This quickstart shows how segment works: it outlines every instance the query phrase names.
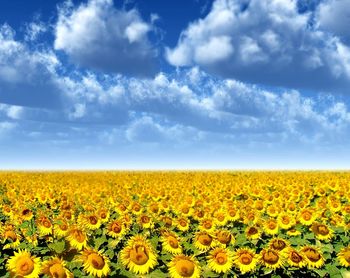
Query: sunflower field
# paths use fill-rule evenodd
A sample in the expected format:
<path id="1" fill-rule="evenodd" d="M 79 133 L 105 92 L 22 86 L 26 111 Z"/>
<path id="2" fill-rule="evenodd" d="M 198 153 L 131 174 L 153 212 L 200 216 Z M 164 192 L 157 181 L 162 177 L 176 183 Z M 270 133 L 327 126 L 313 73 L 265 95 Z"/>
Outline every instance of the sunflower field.
<path id="1" fill-rule="evenodd" d="M 54 277 L 58 278 L 73 277 L 170 277 L 175 278 L 190 277 L 195 278 L 204 277 L 349 277 L 350 261 L 350 172 L 162 172 L 0 172 L 0 277 Z"/>

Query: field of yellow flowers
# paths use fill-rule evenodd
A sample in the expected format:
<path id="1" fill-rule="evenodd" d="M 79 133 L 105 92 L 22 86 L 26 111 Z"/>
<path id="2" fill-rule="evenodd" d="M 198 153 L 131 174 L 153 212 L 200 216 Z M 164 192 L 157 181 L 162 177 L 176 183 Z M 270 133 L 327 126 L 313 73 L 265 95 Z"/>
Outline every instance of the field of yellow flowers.
<path id="1" fill-rule="evenodd" d="M 350 268 L 350 172 L 0 172 L 0 277 L 155 277 L 194 277 L 343 277 Z"/>

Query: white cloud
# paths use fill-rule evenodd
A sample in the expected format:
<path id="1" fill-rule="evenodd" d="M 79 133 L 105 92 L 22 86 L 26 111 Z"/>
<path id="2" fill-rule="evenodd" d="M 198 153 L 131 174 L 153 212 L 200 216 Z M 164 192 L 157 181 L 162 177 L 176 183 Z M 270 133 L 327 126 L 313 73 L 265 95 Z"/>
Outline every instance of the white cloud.
<path id="1" fill-rule="evenodd" d="M 320 28 L 329 31 L 350 43 L 350 33 L 349 29 L 350 23 L 350 6 L 348 0 L 325 0 L 327 1 L 322 1 L 318 7 L 317 14 L 317 22 Z"/>
<path id="2" fill-rule="evenodd" d="M 347 58 L 347 45 L 341 40 L 322 29 L 320 24 L 311 24 L 315 14 L 311 12 L 299 13 L 297 0 L 253 0 L 249 1 L 215 0 L 211 10 L 205 18 L 194 21 L 181 33 L 176 48 L 166 48 L 166 58 L 171 65 L 178 66 L 199 66 L 210 72 L 223 77 L 238 79 L 246 82 L 301 89 L 311 89 L 316 91 L 339 90 L 345 91 L 350 84 L 350 76 L 348 70 L 350 64 Z M 343 12 L 335 21 L 342 22 L 342 18 L 346 16 Z M 326 1 L 332 3 L 337 0 Z"/>
<path id="3" fill-rule="evenodd" d="M 76 63 L 81 66 L 106 72 L 142 76 L 149 76 L 155 74 L 155 58 L 157 54 L 147 38 L 147 33 L 153 28 L 150 24 L 142 20 L 140 16 L 136 10 L 125 11 L 114 8 L 112 0 L 91 0 L 86 4 L 81 4 L 76 8 L 68 4 L 64 5 L 59 8 L 59 15 L 57 24 L 55 28 L 55 49 L 64 51 Z"/>
<path id="4" fill-rule="evenodd" d="M 15 39 L 15 32 L 9 25 L 5 24 L 0 27 L 0 102 L 16 105 L 50 107 L 59 106 L 61 103 L 61 93 L 56 82 L 57 77 L 56 72 L 60 66 L 60 64 L 55 54 L 50 50 L 41 50 L 31 49 L 24 43 L 20 42 Z"/>

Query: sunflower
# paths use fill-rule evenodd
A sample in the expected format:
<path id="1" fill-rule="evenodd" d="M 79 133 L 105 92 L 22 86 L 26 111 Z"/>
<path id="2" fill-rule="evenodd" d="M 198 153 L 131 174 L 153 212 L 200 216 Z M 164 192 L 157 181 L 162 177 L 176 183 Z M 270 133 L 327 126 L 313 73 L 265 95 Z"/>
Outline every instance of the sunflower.
<path id="1" fill-rule="evenodd" d="M 261 264 L 267 268 L 275 270 L 275 269 L 283 267 L 284 263 L 284 260 L 283 255 L 276 250 L 272 249 L 263 249 L 260 253 L 259 260 Z"/>
<path id="2" fill-rule="evenodd" d="M 287 230 L 291 228 L 291 227 L 295 225 L 295 219 L 291 217 L 288 213 L 284 212 L 280 213 L 277 219 L 278 223 L 278 224 L 281 228 Z"/>
<path id="3" fill-rule="evenodd" d="M 301 223 L 306 226 L 309 226 L 313 223 L 317 216 L 313 211 L 314 210 L 309 209 L 305 208 L 307 209 L 303 209 L 300 213 L 298 219 L 300 222 Z"/>
<path id="4" fill-rule="evenodd" d="M 110 215 L 109 210 L 105 208 L 103 208 L 99 210 L 98 213 L 99 218 L 101 222 L 101 223 L 105 223 L 108 222 Z"/>
<path id="5" fill-rule="evenodd" d="M 109 259 L 100 252 L 89 248 L 86 249 L 85 249 L 81 252 L 81 256 L 79 258 L 83 263 L 84 271 L 90 275 L 96 276 L 99 277 L 107 276 L 110 271 L 109 263 L 110 265 Z"/>
<path id="6" fill-rule="evenodd" d="M 162 215 L 161 220 L 164 224 L 165 227 L 170 228 L 172 226 L 173 222 L 172 218 L 171 218 L 167 216 L 163 216 Z"/>
<path id="7" fill-rule="evenodd" d="M 238 209 L 234 207 L 232 207 L 228 209 L 227 213 L 227 217 L 229 221 L 237 221 L 240 217 Z"/>
<path id="8" fill-rule="evenodd" d="M 54 225 L 54 235 L 61 238 L 66 236 L 68 234 L 69 228 L 68 224 L 65 220 L 61 219 L 60 219 L 56 222 L 58 223 Z"/>
<path id="9" fill-rule="evenodd" d="M 120 239 L 126 234 L 127 230 L 128 229 L 124 226 L 122 221 L 120 220 L 115 220 L 111 222 L 110 222 L 107 228 L 107 234 L 112 237 L 116 239 Z"/>
<path id="10" fill-rule="evenodd" d="M 200 267 L 198 263 L 193 257 L 182 255 L 177 255 L 172 259 L 168 265 L 170 277 L 173 278 L 200 278 L 200 271 L 201 273 Z"/>
<path id="11" fill-rule="evenodd" d="M 256 269 L 257 263 L 257 257 L 255 253 L 252 249 L 245 248 L 241 248 L 237 250 L 236 250 L 234 254 L 234 263 L 240 271 L 243 274 L 254 271 Z"/>
<path id="12" fill-rule="evenodd" d="M 245 233 L 248 240 L 255 240 L 260 238 L 262 233 L 261 234 L 261 230 L 258 227 L 254 226 L 249 226 L 245 229 Z"/>
<path id="13" fill-rule="evenodd" d="M 186 218 L 182 217 L 178 219 L 177 220 L 177 227 L 180 231 L 185 232 L 189 230 L 189 220 Z"/>
<path id="14" fill-rule="evenodd" d="M 77 250 L 81 250 L 85 247 L 87 246 L 87 236 L 81 229 L 77 228 L 74 227 L 73 229 L 72 227 L 68 234 L 67 239 L 72 247 L 76 248 Z"/>
<path id="15" fill-rule="evenodd" d="M 208 261 L 208 265 L 210 269 L 218 273 L 226 273 L 232 268 L 233 264 L 233 253 L 227 249 L 223 248 L 216 248 L 211 251 L 207 257 Z"/>
<path id="16" fill-rule="evenodd" d="M 322 267 L 324 263 L 324 259 L 322 255 L 317 247 L 307 246 L 303 246 L 305 247 L 301 248 L 301 253 L 305 256 L 307 264 L 310 268 L 318 268 Z"/>
<path id="17" fill-rule="evenodd" d="M 296 236 L 301 235 L 301 232 L 295 228 L 292 228 L 288 230 L 287 233 L 288 236 Z"/>
<path id="18" fill-rule="evenodd" d="M 126 247 L 120 252 L 120 256 L 122 264 L 128 268 L 128 269 L 137 274 L 147 274 L 151 269 L 155 267 L 157 263 L 157 259 L 156 254 L 153 249 L 149 242 L 142 236 L 133 236 L 128 242 Z"/>
<path id="19" fill-rule="evenodd" d="M 199 229 L 207 232 L 211 232 L 215 230 L 215 225 L 213 220 L 208 218 L 201 220 L 199 227 Z"/>
<path id="20" fill-rule="evenodd" d="M 26 221 L 28 221 L 32 219 L 34 215 L 32 210 L 28 209 L 29 208 L 24 208 L 21 212 L 21 218 Z"/>
<path id="21" fill-rule="evenodd" d="M 151 218 L 152 217 L 150 217 L 146 214 L 141 214 L 138 219 L 138 221 L 142 228 L 146 229 L 151 228 L 155 227 L 154 226 L 154 224 Z"/>
<path id="22" fill-rule="evenodd" d="M 263 228 L 264 232 L 268 235 L 274 235 L 278 234 L 278 231 L 279 229 L 277 221 L 274 219 L 270 219 L 266 221 L 265 222 Z"/>
<path id="23" fill-rule="evenodd" d="M 215 213 L 215 225 L 218 226 L 222 226 L 226 225 L 227 221 L 228 223 L 228 218 L 225 212 L 223 211 L 219 211 Z"/>
<path id="24" fill-rule="evenodd" d="M 344 248 L 343 247 L 337 255 L 337 257 L 341 266 L 348 267 L 350 267 L 350 246 L 347 247 Z"/>
<path id="25" fill-rule="evenodd" d="M 177 255 L 182 253 L 182 248 L 180 244 L 179 239 L 175 234 L 170 232 L 167 232 L 163 234 L 161 238 L 162 246 L 163 250 L 170 253 L 174 255 Z"/>
<path id="26" fill-rule="evenodd" d="M 223 246 L 221 247 L 225 247 L 230 244 L 234 244 L 235 240 L 235 238 L 230 231 L 226 230 L 219 230 L 215 232 L 215 238 L 218 243 L 219 244 Z"/>
<path id="27" fill-rule="evenodd" d="M 287 250 L 286 255 L 287 253 L 287 261 L 290 266 L 295 267 L 301 268 L 307 265 L 306 259 L 305 258 L 303 254 L 290 247 Z"/>
<path id="28" fill-rule="evenodd" d="M 6 243 L 4 246 L 3 249 L 16 249 L 20 244 L 21 236 L 13 230 L 12 229 L 8 229 L 3 232 L 3 243 Z M 7 243 L 5 242 L 9 242 Z"/>
<path id="29" fill-rule="evenodd" d="M 269 248 L 276 250 L 279 252 L 283 251 L 282 252 L 287 250 L 287 249 L 290 245 L 290 243 L 283 239 L 278 237 L 275 238 L 271 239 L 269 243 Z"/>
<path id="30" fill-rule="evenodd" d="M 41 273 L 53 278 L 73 278 L 73 274 L 66 268 L 66 266 L 65 262 L 61 259 L 57 257 L 54 257 L 49 260 L 43 262 L 42 267 Z"/>
<path id="31" fill-rule="evenodd" d="M 317 239 L 327 241 L 333 237 L 333 230 L 330 229 L 327 225 L 320 223 L 314 222 L 311 227 L 311 231 L 315 234 L 315 236 Z"/>
<path id="32" fill-rule="evenodd" d="M 82 226 L 83 226 L 89 230 L 93 231 L 99 229 L 101 225 L 101 221 L 99 220 L 98 216 L 94 214 L 90 214 L 90 215 L 83 216 L 80 222 L 81 222 Z"/>
<path id="33" fill-rule="evenodd" d="M 207 251 L 212 248 L 215 244 L 213 238 L 210 234 L 205 231 L 200 231 L 195 234 L 195 241 L 194 243 L 195 247 L 201 251 Z"/>
<path id="34" fill-rule="evenodd" d="M 47 217 L 43 216 L 42 216 L 38 218 L 37 222 L 37 226 L 39 231 L 39 235 L 42 236 L 44 236 L 52 234 L 52 226 L 51 222 Z"/>
<path id="35" fill-rule="evenodd" d="M 14 252 L 14 256 L 10 257 L 7 262 L 6 268 L 14 277 L 33 278 L 39 277 L 41 265 L 40 259 L 33 256 L 27 251 L 25 250 L 19 250 L 19 252 Z"/>

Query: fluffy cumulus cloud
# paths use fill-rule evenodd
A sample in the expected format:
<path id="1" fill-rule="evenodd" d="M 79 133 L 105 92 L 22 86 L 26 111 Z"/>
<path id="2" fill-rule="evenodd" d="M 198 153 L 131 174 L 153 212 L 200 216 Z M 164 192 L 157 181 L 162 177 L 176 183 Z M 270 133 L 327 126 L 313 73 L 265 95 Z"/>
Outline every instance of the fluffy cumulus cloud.
<path id="1" fill-rule="evenodd" d="M 210 72 L 217 74 L 225 78 L 233 78 L 252 83 L 262 84 L 300 89 L 327 90 L 346 90 L 350 84 L 349 59 L 349 46 L 339 35 L 346 36 L 348 24 L 338 18 L 348 18 L 347 14 L 348 8 L 347 1 L 335 0 L 326 1 L 311 11 L 305 10 L 301 12 L 297 0 L 241 0 L 237 1 L 229 0 L 216 0 L 207 16 L 191 23 L 181 34 L 177 44 L 174 48 L 166 48 L 166 58 L 171 65 L 178 66 L 185 66 L 198 65 Z"/>
<path id="2" fill-rule="evenodd" d="M 326 0 L 321 3 L 318 7 L 317 14 L 317 21 L 320 28 L 328 31 L 334 34 L 339 37 L 347 43 L 350 44 L 350 32 L 349 28 L 350 24 L 350 8 L 349 1 L 345 0 Z"/>
<path id="3" fill-rule="evenodd" d="M 16 105 L 29 106 L 56 108 L 62 104 L 61 100 L 62 96 L 57 79 L 56 71 L 60 64 L 55 54 L 50 49 L 44 50 L 37 50 L 29 49 L 26 44 L 15 39 L 15 31 L 9 25 L 5 24 L 0 26 L 0 102 Z"/>
<path id="4" fill-rule="evenodd" d="M 156 60 L 157 52 L 148 39 L 148 35 L 152 30 L 152 24 L 144 21 L 135 9 L 127 11 L 114 8 L 112 0 L 91 0 L 86 3 L 82 3 L 76 8 L 69 1 L 59 8 L 59 12 L 58 21 L 55 28 L 55 40 L 54 45 L 56 50 L 62 50 L 70 57 L 73 62 L 80 66 L 85 68 L 99 70 L 105 73 L 120 73 L 135 76 L 152 76 L 155 72 L 157 68 L 157 64 Z"/>

